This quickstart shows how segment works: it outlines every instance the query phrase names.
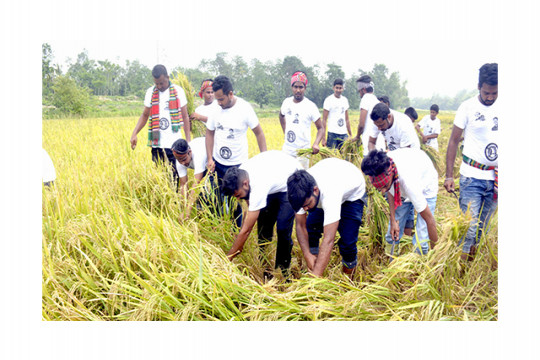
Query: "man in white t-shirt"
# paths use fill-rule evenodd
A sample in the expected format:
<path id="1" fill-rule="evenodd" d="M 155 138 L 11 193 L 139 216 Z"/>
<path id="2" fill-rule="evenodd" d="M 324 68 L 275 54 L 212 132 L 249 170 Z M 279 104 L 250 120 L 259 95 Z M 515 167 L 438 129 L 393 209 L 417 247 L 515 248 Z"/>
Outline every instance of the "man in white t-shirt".
<path id="1" fill-rule="evenodd" d="M 178 175 L 176 171 L 174 154 L 172 154 L 171 147 L 174 142 L 181 137 L 180 127 L 184 127 L 185 137 L 188 142 L 190 141 L 190 123 L 187 111 L 187 101 L 184 90 L 181 87 L 171 83 L 165 66 L 161 65 L 156 65 L 152 70 L 155 86 L 150 87 L 146 93 L 144 101 L 144 109 L 134 129 L 130 140 L 132 149 L 136 147 L 138 134 L 150 119 L 148 130 L 148 146 L 152 147 L 152 160 L 155 162 L 165 162 L 165 157 L 172 169 L 174 179 L 177 184 L 178 181 Z"/>
<path id="2" fill-rule="evenodd" d="M 221 109 L 214 97 L 214 92 L 212 87 L 213 79 L 205 79 L 201 84 L 199 95 L 204 101 L 204 103 L 196 108 L 194 112 L 190 116 L 190 120 L 197 120 L 206 123 L 207 120 L 210 114 Z"/>
<path id="3" fill-rule="evenodd" d="M 374 89 L 374 83 L 369 75 L 364 75 L 356 80 L 359 95 L 360 94 L 361 99 L 360 104 L 360 112 L 359 123 L 357 131 L 357 135 L 352 139 L 358 142 L 361 137 L 363 148 L 363 156 L 366 156 L 369 151 L 368 149 L 369 137 L 369 132 L 365 129 L 370 129 L 372 121 L 370 117 L 371 111 L 375 105 L 379 103 L 379 101 L 373 93 Z M 382 150 L 387 149 L 383 135 L 379 135 L 376 144 L 376 148 Z"/>
<path id="4" fill-rule="evenodd" d="M 498 185 L 498 122 L 499 110 L 496 101 L 498 97 L 498 63 L 489 63 L 484 65 L 479 69 L 478 95 L 463 102 L 458 109 L 455 116 L 454 124 L 447 148 L 445 189 L 449 192 L 455 192 L 454 175 L 454 165 L 458 145 L 463 135 L 464 141 L 462 154 L 463 161 L 460 167 L 460 192 L 459 199 L 461 210 L 465 213 L 469 207 L 473 220 L 464 239 L 462 259 L 472 260 L 484 228 L 497 207 Z"/>
<path id="5" fill-rule="evenodd" d="M 370 115 L 373 125 L 369 130 L 369 136 L 368 151 L 375 149 L 377 137 L 381 134 L 383 135 L 388 146 L 389 151 L 395 150 L 399 148 L 406 148 L 408 147 L 421 149 L 418 137 L 415 132 L 414 127 L 408 117 L 405 115 L 396 111 L 391 110 L 385 103 L 381 102 L 374 106 Z"/>
<path id="6" fill-rule="evenodd" d="M 335 158 L 329 158 L 320 161 L 308 170 L 300 170 L 291 175 L 287 181 L 287 189 L 289 201 L 296 214 L 296 233 L 298 241 L 310 272 L 317 276 L 322 276 L 329 262 L 337 231 L 341 235 L 338 243 L 340 254 L 342 258 L 342 271 L 351 277 L 357 265 L 357 245 L 359 228 L 361 224 L 364 205 L 362 198 L 365 193 L 365 180 L 360 170 L 354 165 L 347 161 Z M 322 234 L 324 236 L 319 247 L 319 241 Z M 310 212 L 308 217 L 305 212 Z"/>
<path id="7" fill-rule="evenodd" d="M 279 116 L 280 123 L 285 136 L 285 138 L 282 150 L 286 153 L 294 157 L 298 157 L 297 150 L 311 147 L 313 154 L 319 153 L 319 144 L 324 136 L 324 129 L 320 117 L 319 110 L 315 104 L 304 96 L 308 81 L 306 74 L 302 72 L 298 71 L 291 78 L 291 84 L 293 96 L 286 98 L 282 103 Z M 317 134 L 312 146 L 311 145 L 311 123 L 314 123 L 317 129 Z M 309 167 L 309 158 L 300 156 L 299 160 L 304 168 Z"/>
<path id="8" fill-rule="evenodd" d="M 419 149 L 409 148 L 403 148 L 387 152 L 373 149 L 362 161 L 361 168 L 364 174 L 368 176 L 374 187 L 382 193 L 387 195 L 387 200 L 389 204 L 390 219 L 386 239 L 387 243 L 386 251 L 393 259 L 398 253 L 399 241 L 403 234 L 404 224 L 411 206 L 418 214 L 416 224 L 416 230 L 412 242 L 416 253 L 428 254 L 430 244 L 432 249 L 436 244 L 438 237 L 434 215 L 436 204 L 438 188 L 438 175 L 432 163 L 427 154 Z M 404 198 L 408 198 L 411 202 L 403 202 Z"/>
<path id="9" fill-rule="evenodd" d="M 206 124 L 206 136 L 207 166 L 209 172 L 217 175 L 218 184 L 219 186 L 227 170 L 231 167 L 238 167 L 248 159 L 248 148 L 247 129 L 251 129 L 255 135 L 260 151 L 263 152 L 267 150 L 264 132 L 252 107 L 247 101 L 234 95 L 231 81 L 227 77 L 220 75 L 214 79 L 212 86 L 216 100 L 221 109 L 209 115 Z M 242 213 L 239 205 L 235 211 L 236 224 L 241 227 Z"/>
<path id="10" fill-rule="evenodd" d="M 437 104 L 433 104 L 430 108 L 430 115 L 424 116 L 420 122 L 416 125 L 416 129 L 420 135 L 424 144 L 433 148 L 438 151 L 438 142 L 437 138 L 441 132 L 441 124 L 440 120 L 437 116 L 439 112 L 439 108 Z"/>
<path id="11" fill-rule="evenodd" d="M 197 185 L 200 183 L 206 174 L 207 156 L 204 137 L 198 137 L 188 143 L 185 139 L 179 139 L 173 143 L 172 148 L 171 148 L 176 159 L 176 167 L 180 181 L 180 189 L 184 196 L 187 194 L 186 187 L 188 179 L 188 173 L 187 169 L 193 169 L 193 173 Z M 183 219 L 189 218 L 194 198 L 194 189 L 191 189 L 186 209 L 184 213 Z"/>
<path id="12" fill-rule="evenodd" d="M 328 130 L 327 140 L 323 135 L 322 145 L 332 148 L 336 148 L 340 149 L 343 143 L 348 137 L 352 135 L 348 113 L 349 105 L 348 99 L 342 95 L 344 88 L 344 83 L 342 79 L 336 79 L 334 82 L 333 89 L 334 93 L 325 99 L 323 105 L 323 128 Z"/>
<path id="13" fill-rule="evenodd" d="M 240 231 L 227 255 L 231 260 L 241 252 L 256 222 L 258 226 L 258 237 L 262 252 L 264 245 L 272 240 L 274 225 L 276 225 L 277 241 L 275 268 L 280 268 L 284 271 L 288 269 L 290 265 L 293 242 L 291 237 L 294 219 L 294 214 L 287 197 L 287 179 L 295 171 L 302 168 L 297 159 L 277 150 L 271 150 L 256 155 L 245 162 L 238 168 L 232 168 L 228 169 L 223 180 L 222 190 L 223 194 L 246 200 L 248 207 L 248 211 Z"/>

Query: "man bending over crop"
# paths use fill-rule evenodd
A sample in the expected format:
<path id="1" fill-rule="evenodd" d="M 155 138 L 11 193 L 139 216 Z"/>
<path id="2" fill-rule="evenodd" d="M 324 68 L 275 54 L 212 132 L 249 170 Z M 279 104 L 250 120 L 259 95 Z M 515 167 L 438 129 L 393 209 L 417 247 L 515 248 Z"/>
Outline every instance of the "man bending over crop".
<path id="1" fill-rule="evenodd" d="M 357 265 L 357 244 L 359 228 L 361 224 L 364 202 L 361 200 L 365 193 L 365 183 L 363 175 L 358 168 L 349 162 L 335 158 L 329 158 L 320 161 L 308 170 L 300 170 L 291 175 L 287 181 L 287 189 L 289 201 L 296 214 L 296 233 L 298 241 L 310 272 L 317 276 L 322 276 L 329 262 L 337 231 L 341 235 L 338 244 L 342 259 L 342 271 L 351 277 Z M 324 238 L 319 246 L 321 234 Z"/>
<path id="2" fill-rule="evenodd" d="M 301 168 L 300 163 L 294 158 L 280 151 L 274 150 L 258 154 L 243 163 L 239 168 L 235 167 L 228 169 L 223 180 L 222 191 L 224 195 L 246 200 L 248 204 L 248 212 L 239 233 L 236 237 L 232 246 L 227 255 L 231 260 L 241 252 L 246 241 L 256 222 L 258 223 L 258 229 L 259 245 L 272 240 L 274 226 L 277 222 L 277 244 L 275 268 L 288 269 L 290 265 L 293 242 L 291 237 L 294 218 L 294 214 L 287 197 L 287 178 L 295 171 Z"/>
<path id="3" fill-rule="evenodd" d="M 381 193 L 386 194 L 389 205 L 390 219 L 386 239 L 387 243 L 386 250 L 387 254 L 393 258 L 398 254 L 399 241 L 403 234 L 406 220 L 412 206 L 417 211 L 416 231 L 413 237 L 413 244 L 416 253 L 427 254 L 429 250 L 428 241 L 434 247 L 438 239 L 434 213 L 436 204 L 438 187 L 438 175 L 430 159 L 422 150 L 413 148 L 404 148 L 387 152 L 373 149 L 362 161 L 361 168 L 365 175 L 369 176 L 371 182 Z M 405 202 L 403 198 L 408 198 L 410 202 Z"/>

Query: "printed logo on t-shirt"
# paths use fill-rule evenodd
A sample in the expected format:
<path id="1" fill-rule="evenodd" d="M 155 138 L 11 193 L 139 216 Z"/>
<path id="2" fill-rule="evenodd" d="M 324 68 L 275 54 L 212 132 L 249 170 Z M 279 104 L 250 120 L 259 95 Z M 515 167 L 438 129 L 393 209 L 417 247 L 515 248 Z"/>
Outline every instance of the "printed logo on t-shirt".
<path id="1" fill-rule="evenodd" d="M 229 136 L 228 134 L 227 139 L 234 139 L 234 131 L 233 129 L 229 129 Z"/>
<path id="2" fill-rule="evenodd" d="M 293 143 L 295 141 L 296 137 L 295 133 L 292 131 L 288 131 L 287 136 L 287 140 L 288 142 Z"/>
<path id="3" fill-rule="evenodd" d="M 390 140 L 388 143 L 388 147 L 390 151 L 396 150 L 397 148 L 395 140 L 393 136 L 392 137 L 391 135 Z"/>
<path id="4" fill-rule="evenodd" d="M 286 112 L 288 116 L 289 115 L 292 115 L 292 111 L 289 107 Z"/>
<path id="5" fill-rule="evenodd" d="M 229 159 L 232 155 L 232 151 L 227 147 L 224 147 L 220 148 L 220 156 L 224 159 Z"/>
<path id="6" fill-rule="evenodd" d="M 344 124 L 344 119 L 340 118 L 338 121 L 338 126 L 342 127 Z"/>
<path id="7" fill-rule="evenodd" d="M 341 109 L 341 113 L 342 115 L 345 111 L 345 109 L 343 106 Z"/>
<path id="8" fill-rule="evenodd" d="M 498 148 L 497 144 L 493 143 L 491 143 L 487 145 L 485 149 L 485 155 L 488 160 L 493 161 L 497 159 L 498 157 Z"/>
<path id="9" fill-rule="evenodd" d="M 218 121 L 216 129 L 217 128 L 219 130 L 224 130 L 224 128 Z"/>
<path id="10" fill-rule="evenodd" d="M 492 129 L 490 130 L 494 131 L 498 131 L 498 118 L 496 117 L 493 118 L 494 125 Z"/>
<path id="11" fill-rule="evenodd" d="M 160 128 L 162 130 L 166 130 L 169 126 L 169 121 L 165 118 L 161 118 L 159 122 Z"/>
<path id="12" fill-rule="evenodd" d="M 478 112 L 476 112 L 475 115 L 475 121 L 485 121 L 485 119 L 484 115 Z"/>
<path id="13" fill-rule="evenodd" d="M 295 119 L 293 121 L 294 124 L 299 124 L 299 115 L 297 112 L 295 115 Z"/>

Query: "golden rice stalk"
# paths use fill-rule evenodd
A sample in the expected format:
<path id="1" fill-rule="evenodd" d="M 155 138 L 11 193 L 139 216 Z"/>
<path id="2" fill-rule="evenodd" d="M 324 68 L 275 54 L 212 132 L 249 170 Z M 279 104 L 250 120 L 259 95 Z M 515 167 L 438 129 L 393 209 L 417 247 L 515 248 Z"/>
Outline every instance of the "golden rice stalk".
<path id="1" fill-rule="evenodd" d="M 363 149 L 363 145 L 356 141 L 350 140 L 352 139 L 348 139 L 343 142 L 340 152 L 341 152 L 341 158 L 350 162 L 360 167 L 362 159 Z"/>
<path id="2" fill-rule="evenodd" d="M 192 114 L 195 110 L 195 106 L 194 97 L 195 91 L 188 78 L 181 72 L 177 71 L 176 73 L 171 76 L 171 82 L 182 87 L 185 93 L 186 97 L 188 103 L 187 106 L 188 115 Z M 204 136 L 206 132 L 206 128 L 204 124 L 198 121 L 192 121 L 191 126 L 192 138 Z"/>
<path id="3" fill-rule="evenodd" d="M 421 144 L 421 148 L 428 156 L 431 160 L 439 176 L 443 176 L 445 172 L 445 162 L 440 153 L 432 147 L 424 144 Z"/>

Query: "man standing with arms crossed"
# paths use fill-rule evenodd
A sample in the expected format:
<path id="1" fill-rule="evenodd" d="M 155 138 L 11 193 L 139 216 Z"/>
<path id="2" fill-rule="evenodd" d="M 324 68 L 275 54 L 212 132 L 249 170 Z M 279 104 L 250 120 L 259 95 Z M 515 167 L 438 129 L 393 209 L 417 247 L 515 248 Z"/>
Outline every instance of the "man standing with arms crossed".
<path id="1" fill-rule="evenodd" d="M 319 144 L 324 136 L 324 128 L 321 121 L 319 110 L 315 104 L 304 96 L 308 81 L 306 74 L 299 71 L 294 73 L 291 79 L 291 84 L 293 96 L 286 98 L 282 104 L 279 116 L 281 126 L 285 135 L 285 139 L 282 150 L 286 153 L 294 157 L 298 157 L 297 150 L 310 147 L 311 133 L 311 123 L 315 123 L 317 130 L 316 138 L 312 146 L 312 153 L 316 155 L 319 151 Z M 297 158 L 306 170 L 309 166 L 309 158 L 305 157 Z"/>
<path id="2" fill-rule="evenodd" d="M 247 128 L 253 129 L 260 151 L 263 152 L 267 150 L 264 132 L 252 107 L 247 101 L 234 95 L 231 81 L 226 77 L 221 75 L 216 77 L 212 85 L 215 97 L 221 109 L 210 114 L 206 123 L 206 135 L 207 167 L 211 173 L 215 171 L 220 186 L 227 170 L 232 167 L 238 167 L 248 159 L 248 151 Z M 241 228 L 242 218 L 242 211 L 239 205 L 234 214 L 237 226 Z"/>
<path id="3" fill-rule="evenodd" d="M 165 66 L 157 64 L 153 69 L 152 74 L 155 85 L 149 88 L 146 93 L 144 101 L 144 109 L 134 129 L 130 140 L 132 149 L 135 149 L 137 142 L 137 135 L 147 123 L 149 116 L 150 120 L 148 131 L 148 146 L 152 147 L 152 160 L 155 162 L 164 162 L 166 157 L 172 169 L 174 181 L 178 184 L 178 175 L 176 169 L 174 156 L 172 152 L 171 147 L 175 140 L 181 138 L 180 127 L 184 127 L 185 136 L 187 141 L 190 142 L 190 123 L 187 111 L 187 101 L 184 90 L 181 87 L 171 83 Z"/>
<path id="4" fill-rule="evenodd" d="M 326 98 L 323 105 L 323 126 L 326 131 L 328 124 L 328 137 L 326 140 L 323 135 L 322 145 L 327 147 L 341 149 L 342 144 L 348 137 L 352 135 L 348 113 L 349 105 L 348 99 L 342 95 L 344 88 L 344 84 L 342 79 L 335 79 L 333 87 L 334 93 Z"/>
<path id="5" fill-rule="evenodd" d="M 465 213 L 469 207 L 473 220 L 465 236 L 462 256 L 463 260 L 473 260 L 479 240 L 486 224 L 497 207 L 498 183 L 498 122 L 499 110 L 496 102 L 498 95 L 498 63 L 486 63 L 479 70 L 478 95 L 463 102 L 457 110 L 451 135 L 448 144 L 446 160 L 446 177 L 444 185 L 448 192 L 454 192 L 455 188 L 453 171 L 458 145 L 463 134 L 464 137 L 463 161 L 460 167 L 460 192 L 459 201 L 461 210 Z"/>

